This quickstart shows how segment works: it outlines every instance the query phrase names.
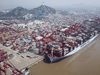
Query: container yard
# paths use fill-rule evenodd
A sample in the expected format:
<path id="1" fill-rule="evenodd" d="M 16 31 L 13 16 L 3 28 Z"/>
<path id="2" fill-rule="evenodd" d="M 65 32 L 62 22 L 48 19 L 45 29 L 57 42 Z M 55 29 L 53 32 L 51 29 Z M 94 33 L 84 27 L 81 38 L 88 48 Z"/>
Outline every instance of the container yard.
<path id="1" fill-rule="evenodd" d="M 66 24 L 64 25 L 60 23 L 61 24 L 57 24 L 52 22 L 46 21 L 41 21 L 27 22 L 21 21 L 23 22 L 15 21 L 11 22 L 5 21 L 5 23 L 1 22 L 0 31 L 0 48 L 8 53 L 8 57 L 10 61 L 14 64 L 14 66 L 20 70 L 25 69 L 27 66 L 28 68 L 39 62 L 44 59 L 44 54 L 47 54 L 47 56 L 54 57 L 54 58 L 58 57 L 62 57 L 64 56 L 75 49 L 75 48 L 80 46 L 82 45 L 90 39 L 96 36 L 100 31 L 100 27 L 99 22 L 100 24 L 100 18 L 94 18 L 96 19 L 86 20 L 82 23 L 76 23 L 72 25 L 68 25 Z"/>

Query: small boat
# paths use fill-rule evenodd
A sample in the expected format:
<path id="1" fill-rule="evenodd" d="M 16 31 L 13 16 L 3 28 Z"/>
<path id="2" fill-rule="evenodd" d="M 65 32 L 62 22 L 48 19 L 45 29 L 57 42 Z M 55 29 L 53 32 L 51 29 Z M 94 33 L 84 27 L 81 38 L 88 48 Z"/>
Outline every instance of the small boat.
<path id="1" fill-rule="evenodd" d="M 29 71 L 27 67 L 26 69 L 22 70 L 23 74 L 24 75 L 29 75 L 30 73 L 30 69 Z"/>

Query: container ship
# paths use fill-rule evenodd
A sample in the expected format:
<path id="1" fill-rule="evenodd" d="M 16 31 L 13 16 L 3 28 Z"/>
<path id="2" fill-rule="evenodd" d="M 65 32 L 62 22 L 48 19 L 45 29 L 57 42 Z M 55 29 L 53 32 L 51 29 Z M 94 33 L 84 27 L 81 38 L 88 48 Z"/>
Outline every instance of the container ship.
<path id="1" fill-rule="evenodd" d="M 58 60 L 60 60 L 64 58 L 68 57 L 74 54 L 80 50 L 94 40 L 98 35 L 99 34 L 96 35 L 82 44 L 81 44 L 76 47 L 75 48 L 70 46 L 69 44 L 65 43 L 64 47 L 65 45 L 65 47 L 61 49 L 58 49 L 61 47 L 57 46 L 53 46 L 49 53 L 48 52 L 45 56 L 45 59 L 47 59 L 47 61 L 50 60 L 50 62 L 54 62 Z M 68 37 L 71 38 L 73 37 Z"/>
<path id="2" fill-rule="evenodd" d="M 92 26 L 86 26 L 78 24 L 75 24 L 75 25 L 64 27 L 60 28 L 62 29 L 57 29 L 57 30 L 51 33 L 49 31 L 49 33 L 44 36 L 46 37 L 40 36 L 36 37 L 36 40 L 40 41 L 39 42 L 38 44 L 39 52 L 41 55 L 42 53 L 45 54 L 44 61 L 50 61 L 51 63 L 62 59 L 70 56 L 74 54 L 80 50 L 91 42 L 99 35 L 97 30 L 96 29 L 91 27 Z"/>

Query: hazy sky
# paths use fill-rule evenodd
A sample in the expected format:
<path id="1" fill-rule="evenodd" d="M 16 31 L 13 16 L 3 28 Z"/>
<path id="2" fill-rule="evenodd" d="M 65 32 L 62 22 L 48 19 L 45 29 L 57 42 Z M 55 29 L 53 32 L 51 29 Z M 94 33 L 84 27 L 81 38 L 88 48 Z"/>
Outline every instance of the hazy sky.
<path id="1" fill-rule="evenodd" d="M 74 5 L 83 3 L 85 5 L 100 6 L 100 0 L 0 0 L 0 8 L 8 8 L 6 9 L 11 8 L 13 8 L 19 6 L 21 6 L 25 8 L 32 8 L 40 6 L 42 3 L 43 1 L 45 5 L 53 7 L 61 7 Z"/>

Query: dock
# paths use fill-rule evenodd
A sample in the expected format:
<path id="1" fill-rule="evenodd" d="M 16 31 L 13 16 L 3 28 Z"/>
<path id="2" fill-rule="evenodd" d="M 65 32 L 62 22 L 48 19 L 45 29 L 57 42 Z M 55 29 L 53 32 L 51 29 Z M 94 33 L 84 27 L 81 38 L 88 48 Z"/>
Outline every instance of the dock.
<path id="1" fill-rule="evenodd" d="M 7 61 L 10 64 L 12 63 L 18 70 L 22 70 L 25 69 L 27 67 L 27 68 L 30 68 L 32 66 L 38 63 L 43 60 L 44 57 L 43 57 L 44 56 L 38 55 L 38 49 L 35 50 L 37 53 L 33 53 L 28 51 L 26 53 L 22 53 L 18 55 L 17 53 L 17 51 L 14 51 L 14 50 L 10 49 L 10 47 L 6 47 L 1 44 L 0 44 L 0 48 L 5 50 L 4 51 L 6 51 L 8 54 L 13 54 L 13 57 L 9 59 L 9 61 Z M 28 54 L 29 56 L 33 56 L 33 58 L 29 58 L 29 57 L 27 57 Z M 9 72 L 10 70 L 8 70 L 8 74 L 12 74 Z M 9 62 L 9 61 L 11 61 Z M 10 62 L 12 62 L 10 63 Z M 23 56 L 23 57 L 22 57 Z"/>

